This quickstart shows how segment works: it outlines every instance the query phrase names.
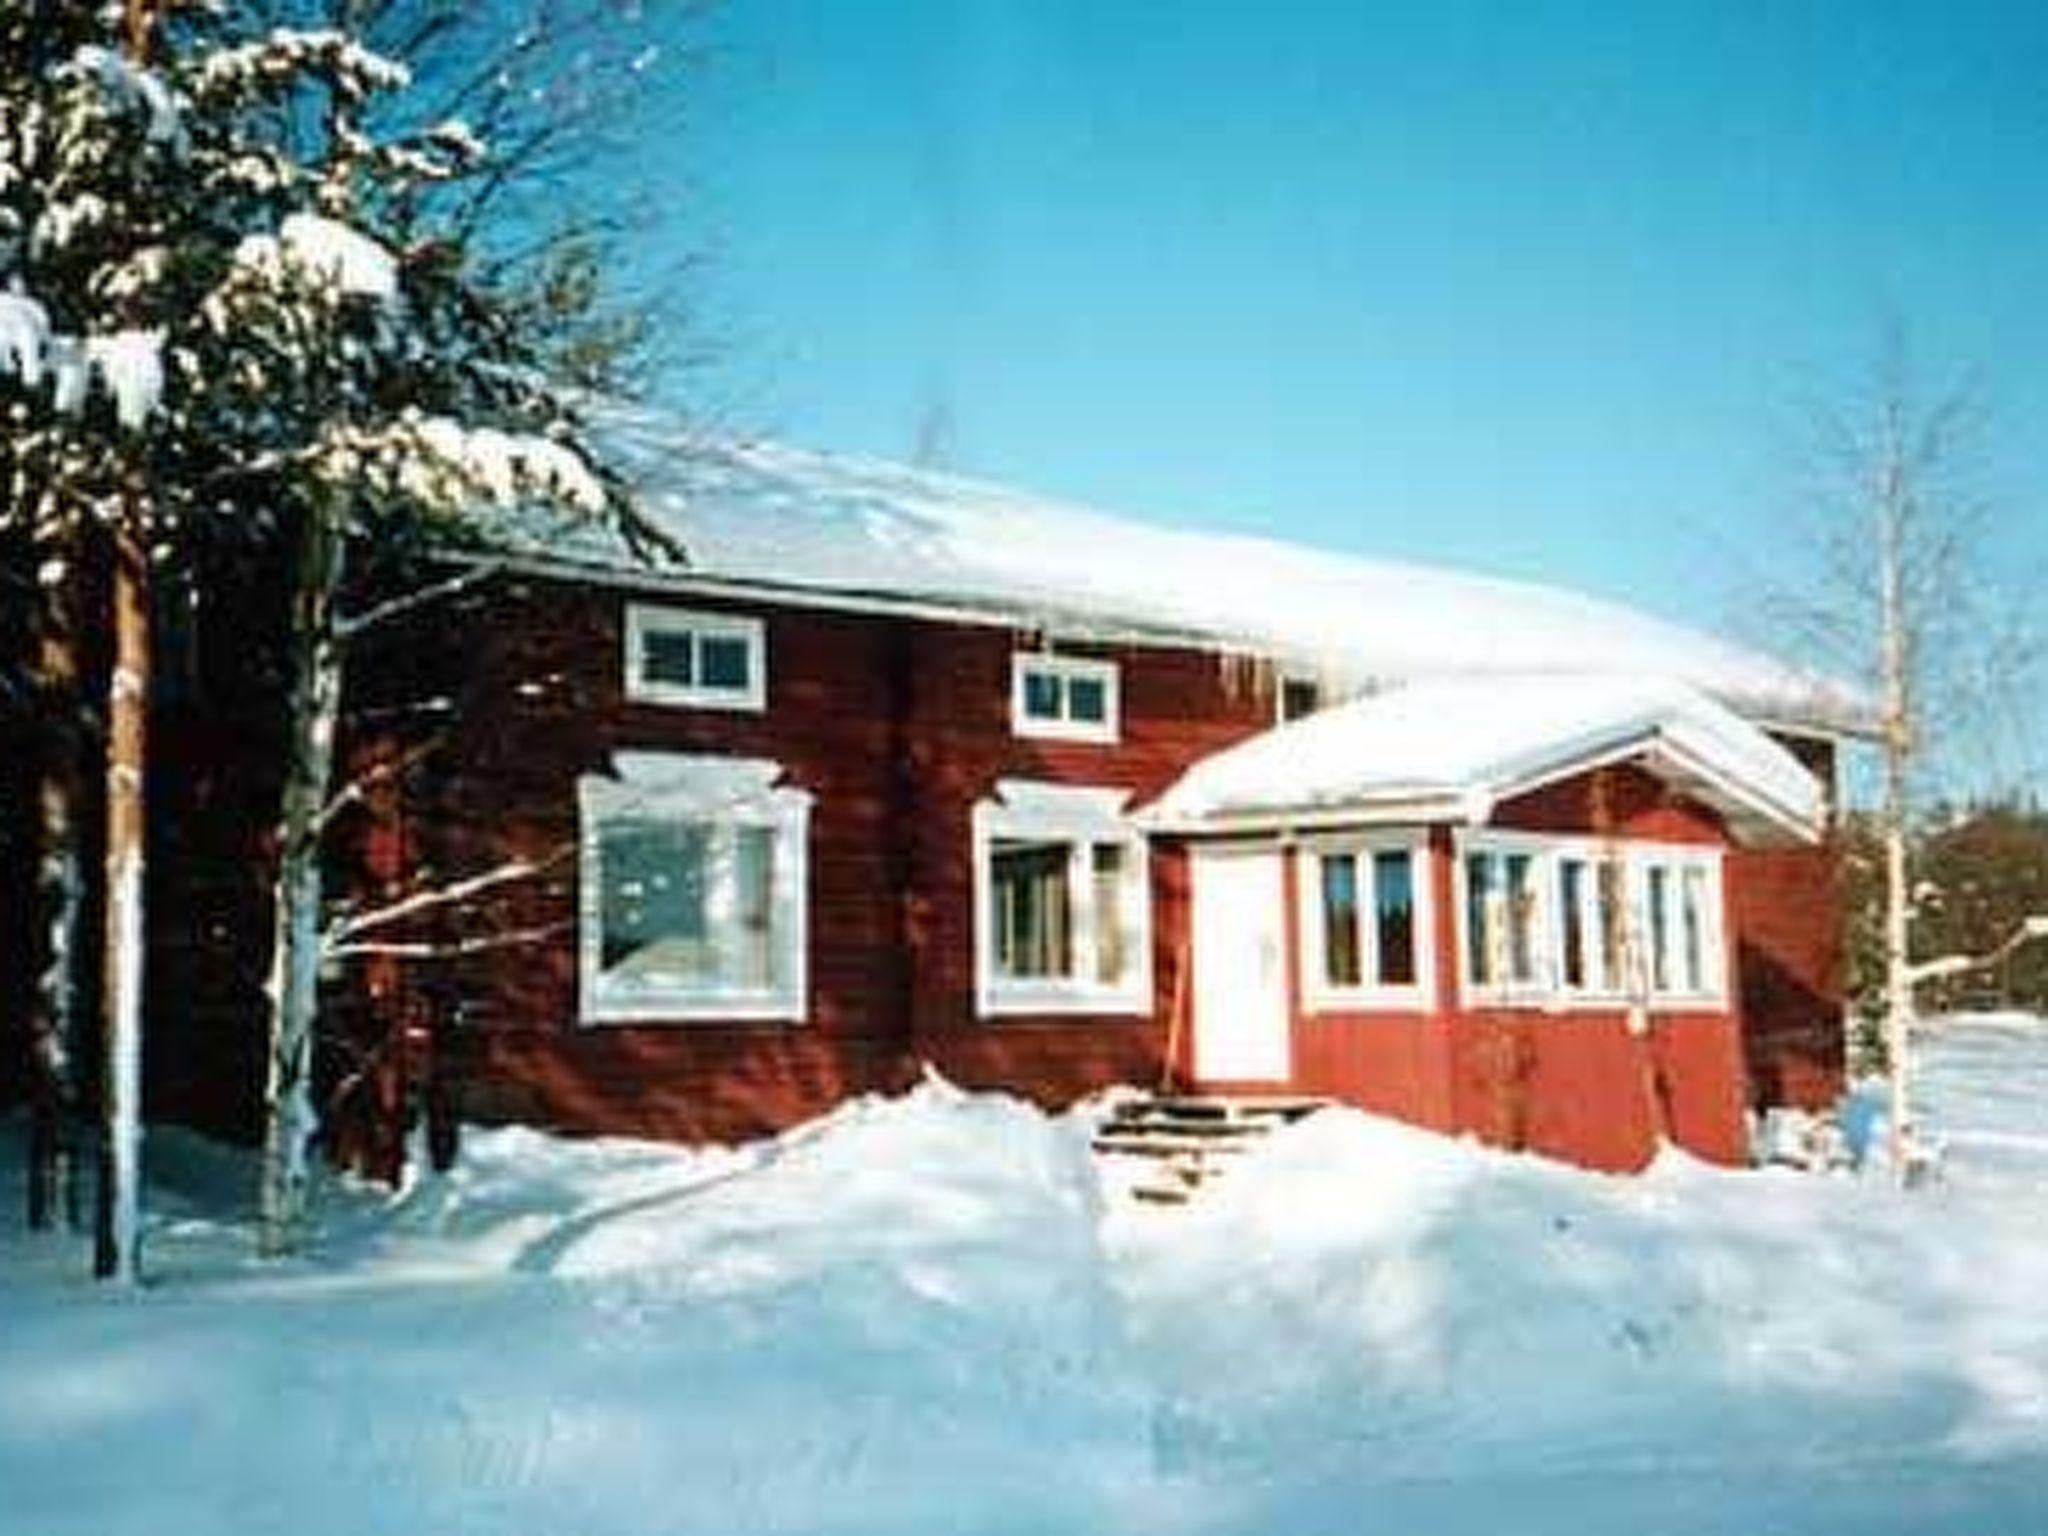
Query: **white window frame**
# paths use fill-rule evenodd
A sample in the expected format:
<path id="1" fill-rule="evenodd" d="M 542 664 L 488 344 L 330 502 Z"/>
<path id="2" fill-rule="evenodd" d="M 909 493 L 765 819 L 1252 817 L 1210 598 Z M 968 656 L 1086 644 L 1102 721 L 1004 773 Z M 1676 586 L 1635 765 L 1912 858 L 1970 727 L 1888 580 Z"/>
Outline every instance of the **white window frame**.
<path id="1" fill-rule="evenodd" d="M 1120 680 L 1118 664 L 1112 660 L 1037 652 L 1012 652 L 1010 701 L 1012 730 L 1017 736 L 1090 743 L 1116 743 L 1120 732 Z M 1104 691 L 1104 719 L 1100 722 L 1072 719 L 1065 714 L 1068 682 L 1077 678 L 1099 682 Z M 1026 707 L 1027 680 L 1034 676 L 1050 676 L 1059 680 L 1063 714 L 1057 719 L 1028 714 Z"/>
<path id="2" fill-rule="evenodd" d="M 1436 953 L 1433 878 L 1428 833 L 1418 829 L 1336 835 L 1307 839 L 1297 846 L 1297 905 L 1299 914 L 1301 995 L 1305 1012 L 1314 1013 L 1353 1011 L 1430 1011 L 1434 1010 Z M 1416 981 L 1408 984 L 1386 984 L 1376 980 L 1379 968 L 1375 855 L 1388 852 L 1407 852 L 1411 870 Z M 1353 987 L 1328 982 L 1322 867 L 1324 859 L 1349 855 L 1358 861 L 1358 948 L 1361 982 Z"/>
<path id="3" fill-rule="evenodd" d="M 1632 864 L 1631 901 L 1636 950 L 1643 970 L 1643 988 L 1654 1005 L 1678 1010 L 1690 1006 L 1724 1007 L 1727 994 L 1727 955 L 1722 860 L 1718 854 L 1680 845 L 1665 845 L 1652 848 L 1638 847 Z M 1686 873 L 1697 870 L 1704 874 L 1701 884 L 1703 915 L 1700 961 L 1702 985 L 1696 988 L 1683 985 L 1683 895 Z M 1666 869 L 1673 898 L 1672 919 L 1666 926 L 1668 981 L 1661 989 L 1654 984 L 1656 956 L 1650 953 L 1655 932 L 1650 906 L 1651 869 Z"/>
<path id="4" fill-rule="evenodd" d="M 1454 836 L 1453 903 L 1458 994 L 1461 1005 L 1566 1010 L 1627 1008 L 1637 1003 L 1654 1012 L 1727 1011 L 1730 997 L 1722 848 L 1715 846 L 1559 835 L 1476 828 Z M 1472 980 L 1467 858 L 1470 853 L 1528 854 L 1535 860 L 1532 876 L 1537 897 L 1537 976 L 1529 981 L 1480 983 Z M 1609 974 L 1576 988 L 1565 985 L 1561 864 L 1568 859 L 1581 860 L 1591 869 L 1618 858 L 1622 867 L 1623 913 L 1621 947 Z M 1702 872 L 1702 987 L 1692 989 L 1679 984 L 1682 958 L 1682 895 L 1674 902 L 1674 922 L 1667 930 L 1673 965 L 1670 984 L 1658 988 L 1650 955 L 1649 868 L 1669 868 L 1674 891 L 1682 890 L 1686 869 Z M 1582 918 L 1590 935 L 1598 918 L 1597 875 L 1583 898 Z"/>
<path id="5" fill-rule="evenodd" d="M 971 814 L 976 1011 L 983 1018 L 1023 1015 L 1144 1015 L 1153 1010 L 1152 924 L 1149 849 L 1144 836 L 1124 818 L 1127 790 L 1006 779 L 998 781 L 994 797 L 977 802 Z M 997 974 L 992 857 L 996 840 L 1012 838 L 1070 843 L 1066 890 L 1072 922 L 1071 977 L 1013 978 Z M 1096 979 L 1095 884 L 1092 849 L 1098 843 L 1115 843 L 1125 851 L 1119 901 L 1129 960 L 1123 979 L 1109 984 Z"/>
<path id="6" fill-rule="evenodd" d="M 1314 673 L 1293 669 L 1281 669 L 1276 673 L 1273 689 L 1273 722 L 1275 726 L 1285 725 L 1332 707 L 1336 701 L 1331 698 L 1322 678 Z M 1286 696 L 1289 685 L 1305 685 L 1316 690 L 1316 706 L 1307 714 L 1290 718 L 1286 711 Z"/>
<path id="7" fill-rule="evenodd" d="M 806 791 L 777 784 L 782 766 L 762 759 L 622 751 L 614 758 L 618 776 L 587 775 L 579 781 L 581 858 L 579 902 L 579 1015 L 584 1024 L 757 1020 L 802 1023 L 808 1016 L 808 829 L 813 797 Z M 699 984 L 666 990 L 622 987 L 603 976 L 603 880 L 601 826 L 608 815 L 669 816 L 686 823 L 709 823 L 726 834 L 745 826 L 769 827 L 777 833 L 771 876 L 771 940 L 778 948 L 775 970 L 782 983 L 760 989 Z"/>
<path id="8" fill-rule="evenodd" d="M 1551 895 L 1554 933 L 1552 974 L 1557 992 L 1568 1005 L 1589 1001 L 1625 1007 L 1635 986 L 1630 974 L 1636 952 L 1635 864 L 1624 847 L 1614 842 L 1559 841 L 1552 847 L 1547 885 Z M 1586 868 L 1590 877 L 1579 895 L 1579 923 L 1589 946 L 1585 959 L 1598 965 L 1589 965 L 1587 979 L 1574 987 L 1566 980 L 1563 866 L 1572 861 Z M 1600 871 L 1618 863 L 1620 870 L 1620 926 L 1613 952 L 1608 954 L 1600 904 Z"/>
<path id="9" fill-rule="evenodd" d="M 765 624 L 757 617 L 642 603 L 629 603 L 626 612 L 624 656 L 624 692 L 629 700 L 666 705 L 760 713 L 765 710 L 768 656 Z M 694 650 L 706 638 L 739 639 L 748 647 L 748 683 L 742 688 L 714 686 L 700 683 L 685 685 L 646 676 L 647 640 L 650 634 L 690 636 Z"/>

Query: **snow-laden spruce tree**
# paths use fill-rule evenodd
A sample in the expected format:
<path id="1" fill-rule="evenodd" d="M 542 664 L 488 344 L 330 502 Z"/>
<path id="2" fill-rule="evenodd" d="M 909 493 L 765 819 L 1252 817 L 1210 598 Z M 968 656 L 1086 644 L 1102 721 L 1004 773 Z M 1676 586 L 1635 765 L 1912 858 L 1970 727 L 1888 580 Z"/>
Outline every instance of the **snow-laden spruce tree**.
<path id="1" fill-rule="evenodd" d="M 0 2 L 0 382 L 8 413 L 9 518 L 28 521 L 54 551 L 93 525 L 110 529 L 137 623 L 117 624 L 114 695 L 146 696 L 147 590 L 151 572 L 220 539 L 276 541 L 290 551 L 289 736 L 280 811 L 262 1201 L 264 1247 L 290 1248 L 304 1216 L 321 901 L 319 837 L 330 788 L 342 673 L 340 596 L 356 542 L 416 538 L 427 524 L 458 537 L 513 503 L 578 519 L 627 516 L 576 445 L 575 421 L 548 387 L 542 338 L 521 327 L 517 296 L 476 280 L 468 243 L 442 223 L 451 185 L 496 174 L 488 146 L 464 125 L 391 110 L 412 84 L 407 68 L 340 28 L 277 26 L 264 6 L 189 3 L 101 10 Z M 136 904 L 124 905 L 110 873 L 109 990 L 139 1029 L 141 741 L 133 741 Z M 116 1272 L 132 1273 L 135 1223 L 132 1150 L 114 1165 Z"/>

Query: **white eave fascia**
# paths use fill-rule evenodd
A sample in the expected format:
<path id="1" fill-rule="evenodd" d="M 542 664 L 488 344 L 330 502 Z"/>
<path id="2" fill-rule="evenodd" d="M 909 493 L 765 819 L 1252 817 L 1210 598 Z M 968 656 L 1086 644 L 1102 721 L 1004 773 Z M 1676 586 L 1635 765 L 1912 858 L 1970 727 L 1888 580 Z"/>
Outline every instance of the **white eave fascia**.
<path id="1" fill-rule="evenodd" d="M 610 590 L 718 598 L 818 611 L 874 615 L 1050 635 L 1084 643 L 1198 650 L 1279 664 L 1328 665 L 1332 660 L 1277 640 L 1157 625 L 1117 623 L 1061 611 L 1056 606 L 978 602 L 936 595 L 863 591 L 675 568 L 625 566 L 598 553 L 450 550 L 443 556 L 453 564 L 501 569 L 509 574 L 584 584 Z M 1875 739 L 1875 724 L 1859 726 L 1832 712 L 1802 723 L 1751 711 L 1746 701 L 1730 697 L 1723 705 L 1760 729 L 1842 744 Z M 1355 670 L 1339 664 L 1336 670 L 1367 689 L 1409 676 L 1362 665 Z"/>
<path id="2" fill-rule="evenodd" d="M 1491 814 L 1493 799 L 1482 789 L 1439 789 L 1373 797 L 1345 803 L 1294 808 L 1273 808 L 1221 813 L 1176 813 L 1154 804 L 1135 813 L 1131 820 L 1146 833 L 1195 837 L 1259 834 L 1285 835 L 1366 826 L 1433 824 L 1480 824 Z"/>
<path id="3" fill-rule="evenodd" d="M 600 557 L 561 554 L 454 551 L 445 556 L 454 564 L 500 569 L 511 575 L 584 584 L 610 590 L 685 597 L 700 596 L 817 611 L 873 615 L 1050 635 L 1080 643 L 1159 648 L 1190 648 L 1253 659 L 1272 659 L 1274 651 L 1256 642 L 1161 626 L 1117 625 L 1061 613 L 1055 609 L 968 603 L 944 598 L 855 591 L 659 567 L 623 568 Z"/>
<path id="4" fill-rule="evenodd" d="M 1802 846 L 1817 843 L 1823 834 L 1817 821 L 1718 766 L 1662 726 L 1650 726 L 1607 741 L 1598 748 L 1555 757 L 1530 771 L 1493 782 L 1487 788 L 1495 803 L 1532 793 L 1552 784 L 1614 764 L 1642 758 L 1658 777 L 1669 779 L 1675 775 L 1657 772 L 1656 759 L 1661 755 L 1677 770 L 1677 777 L 1705 786 L 1732 827 L 1742 813 L 1787 834 Z"/>
<path id="5" fill-rule="evenodd" d="M 1804 846 L 1819 842 L 1822 829 L 1799 811 L 1722 770 L 1661 728 L 1650 727 L 1551 757 L 1527 770 L 1479 784 L 1410 790 L 1337 804 L 1218 813 L 1175 813 L 1155 805 L 1139 811 L 1133 819 L 1145 832 L 1187 836 L 1278 835 L 1372 825 L 1407 824 L 1485 825 L 1500 803 L 1611 764 L 1644 758 L 1656 774 L 1660 755 L 1674 771 L 1657 775 L 1708 789 L 1711 803 L 1728 819 L 1731 831 L 1758 824 Z"/>
<path id="6" fill-rule="evenodd" d="M 1709 786 L 1728 805 L 1720 807 L 1732 825 L 1744 809 L 1756 820 L 1787 835 L 1791 841 L 1803 846 L 1812 846 L 1822 841 L 1821 809 L 1811 817 L 1714 766 L 1667 733 L 1660 732 L 1646 752 L 1667 756 L 1686 775 Z"/>

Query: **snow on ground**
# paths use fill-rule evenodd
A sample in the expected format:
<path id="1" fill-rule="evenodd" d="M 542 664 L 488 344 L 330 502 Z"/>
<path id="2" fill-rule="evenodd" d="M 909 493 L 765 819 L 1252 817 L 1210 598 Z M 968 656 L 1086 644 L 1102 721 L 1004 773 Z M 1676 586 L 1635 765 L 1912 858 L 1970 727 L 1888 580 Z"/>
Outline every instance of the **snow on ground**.
<path id="1" fill-rule="evenodd" d="M 400 1194 L 335 1187 L 318 1252 L 280 1268 L 250 1259 L 242 1157 L 169 1132 L 152 1138 L 151 1286 L 111 1297 L 83 1281 L 78 1247 L 18 1232 L 20 1123 L 0 1132 L 0 1532 L 30 1536 L 219 1533 L 1057 1532 L 2048 1532 L 2048 1022 L 1985 1017 L 1930 1029 L 1925 1105 L 1949 1152 L 1940 1184 L 1905 1194 L 1878 1178 L 1717 1171 L 1671 1154 L 1640 1179 L 1599 1176 L 1453 1142 L 1345 1111 L 1294 1126 L 1186 1212 L 1155 1212 L 1106 1196 L 1086 1149 L 1088 1122 L 930 1083 L 896 1101 L 864 1101 L 774 1143 L 699 1153 L 624 1141 L 569 1143 L 518 1130 L 470 1134 L 460 1168 Z"/>

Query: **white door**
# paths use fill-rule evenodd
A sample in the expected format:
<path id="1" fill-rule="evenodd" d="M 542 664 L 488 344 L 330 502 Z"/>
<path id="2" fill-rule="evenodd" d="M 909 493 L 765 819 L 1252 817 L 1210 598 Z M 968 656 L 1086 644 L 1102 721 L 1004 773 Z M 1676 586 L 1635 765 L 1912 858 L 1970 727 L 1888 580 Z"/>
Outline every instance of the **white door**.
<path id="1" fill-rule="evenodd" d="M 1276 849 L 1195 849 L 1192 864 L 1193 1072 L 1199 1081 L 1285 1081 L 1292 1075 L 1284 950 L 1282 860 Z"/>

